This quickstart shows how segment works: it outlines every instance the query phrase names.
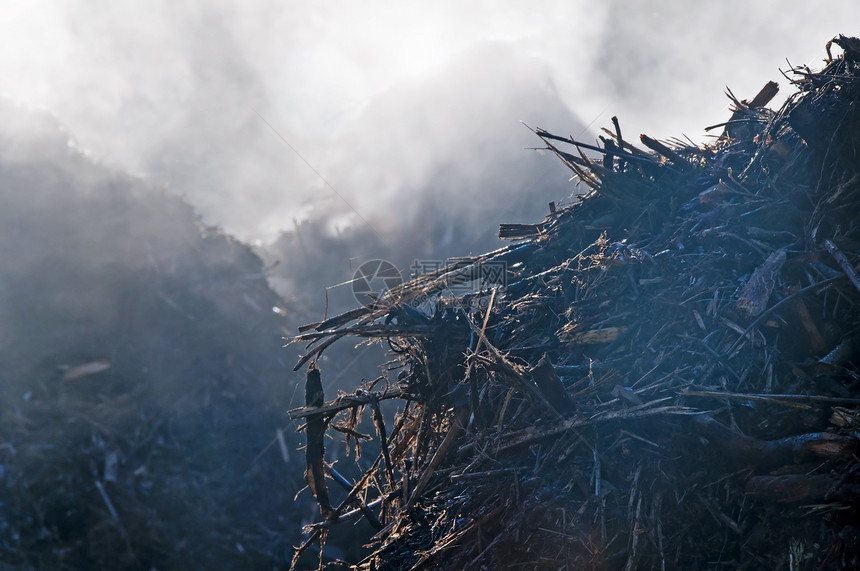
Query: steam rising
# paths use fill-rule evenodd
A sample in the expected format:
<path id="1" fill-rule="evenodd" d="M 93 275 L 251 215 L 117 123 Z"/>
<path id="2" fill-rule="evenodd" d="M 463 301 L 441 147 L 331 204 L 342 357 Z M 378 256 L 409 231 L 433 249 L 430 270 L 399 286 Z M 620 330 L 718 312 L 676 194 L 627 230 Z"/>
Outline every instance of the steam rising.
<path id="1" fill-rule="evenodd" d="M 262 115 L 370 223 L 391 232 L 398 218 L 408 227 L 415 214 L 403 217 L 404 200 L 417 209 L 416 190 L 437 193 L 432 182 L 440 177 L 469 181 L 473 205 L 503 200 L 521 190 L 526 176 L 482 184 L 479 175 L 531 162 L 525 150 L 536 141 L 517 121 L 525 119 L 560 130 L 596 129 L 616 114 L 631 139 L 643 131 L 660 138 L 685 133 L 701 141 L 703 124 L 725 119 L 725 84 L 741 97 L 750 97 L 790 59 L 795 64 L 814 62 L 822 56 L 821 45 L 850 22 L 860 21 L 860 5 L 847 1 L 830 3 L 826 10 L 804 2 L 727 2 L 704 4 L 682 2 L 550 3 L 537 9 L 524 3 L 472 2 L 377 2 L 325 4 L 218 1 L 212 2 L 95 2 L 23 2 L 7 10 L 0 31 L 5 39 L 0 64 L 6 98 L 53 112 L 81 145 L 100 160 L 167 186 L 190 200 L 207 220 L 242 238 L 270 240 L 296 218 L 347 214 L 348 224 L 363 224 L 256 114 Z M 535 201 L 559 197 L 555 188 Z M 487 216 L 498 218 L 504 207 Z"/>

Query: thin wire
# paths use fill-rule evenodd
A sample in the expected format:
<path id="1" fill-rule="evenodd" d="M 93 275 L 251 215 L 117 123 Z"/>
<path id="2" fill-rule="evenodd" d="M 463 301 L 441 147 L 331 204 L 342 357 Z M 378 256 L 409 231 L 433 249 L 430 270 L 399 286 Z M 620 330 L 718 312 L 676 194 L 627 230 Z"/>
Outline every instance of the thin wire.
<path id="1" fill-rule="evenodd" d="M 381 243 L 385 242 L 372 226 L 343 195 L 336 190 L 301 154 L 297 149 L 290 144 L 260 113 L 255 110 L 255 114 L 297 155 L 325 184 L 337 196 L 363 221 L 374 235 Z"/>

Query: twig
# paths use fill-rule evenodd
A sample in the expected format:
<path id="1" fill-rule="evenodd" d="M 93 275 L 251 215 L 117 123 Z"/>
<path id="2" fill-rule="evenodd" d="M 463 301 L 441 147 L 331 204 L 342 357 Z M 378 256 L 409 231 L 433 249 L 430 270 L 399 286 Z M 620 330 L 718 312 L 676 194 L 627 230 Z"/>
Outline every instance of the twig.
<path id="1" fill-rule="evenodd" d="M 330 465 L 326 464 L 326 470 L 335 482 L 337 483 L 348 492 L 351 492 L 354 487 L 350 482 Z M 382 529 L 383 527 L 376 516 L 370 509 L 370 508 L 359 501 L 357 507 L 372 526 L 378 531 Z"/>
<path id="2" fill-rule="evenodd" d="M 99 492 L 109 512 L 114 520 L 119 524 L 120 520 L 118 514 L 101 482 L 95 479 L 95 485 Z"/>
<path id="3" fill-rule="evenodd" d="M 98 479 L 94 480 L 95 485 L 101 496 L 108 510 L 118 527 L 128 553 L 135 562 L 139 562 L 137 557 L 133 550 L 128 534 L 122 522 L 119 517 L 117 512 L 105 489 L 100 481 Z"/>
<path id="4" fill-rule="evenodd" d="M 343 395 L 332 401 L 319 407 L 307 406 L 294 409 L 288 411 L 289 417 L 294 420 L 320 414 L 327 416 L 340 411 L 358 406 L 367 405 L 374 401 L 378 401 L 408 396 L 404 392 L 400 387 L 393 387 L 381 392 L 359 392 L 349 395 Z"/>
<path id="5" fill-rule="evenodd" d="M 393 465 L 391 461 L 386 430 L 382 413 L 377 400 L 371 399 L 370 403 L 372 408 L 373 418 L 379 438 L 381 450 L 384 459 L 386 475 L 390 490 L 395 488 Z"/>
<path id="6" fill-rule="evenodd" d="M 723 399 L 748 400 L 756 400 L 772 402 L 789 406 L 796 406 L 786 402 L 780 403 L 780 401 L 801 401 L 828 404 L 841 404 L 860 405 L 860 399 L 856 398 L 822 396 L 812 395 L 786 394 L 758 394 L 736 393 L 715 391 L 697 390 L 689 390 L 679 393 L 684 396 L 690 396 L 709 397 Z"/>
<path id="7" fill-rule="evenodd" d="M 303 365 L 324 351 L 329 346 L 342 337 L 347 334 L 342 332 L 332 333 L 332 337 L 327 339 L 310 351 L 304 356 L 300 358 L 298 362 L 294 367 L 293 371 L 298 371 Z"/>
<path id="8" fill-rule="evenodd" d="M 860 277 L 844 254 L 830 239 L 824 241 L 825 247 L 838 263 L 857 290 L 860 291 Z"/>
<path id="9" fill-rule="evenodd" d="M 600 153 L 635 161 L 653 163 L 654 161 L 648 157 L 643 157 L 627 153 L 612 149 L 603 148 L 577 141 L 571 138 L 554 135 L 540 128 L 534 129 L 526 125 L 530 130 L 543 139 L 551 139 L 567 143 L 581 149 L 585 149 L 595 151 Z"/>
<path id="10" fill-rule="evenodd" d="M 371 467 L 363 476 L 348 495 L 338 506 L 330 517 L 323 521 L 310 526 L 313 530 L 308 538 L 296 549 L 291 562 L 290 570 L 295 569 L 300 557 L 319 537 L 335 524 L 349 521 L 354 518 L 363 514 L 363 509 L 373 509 L 387 500 L 398 496 L 402 490 L 397 490 L 388 495 L 366 504 L 362 507 L 346 513 L 342 512 L 363 488 L 381 459 L 381 454 Z"/>
<path id="11" fill-rule="evenodd" d="M 809 291 L 817 289 L 846 276 L 840 275 L 834 277 L 825 279 L 800 289 L 794 292 L 772 306 L 765 310 L 757 317 L 752 322 L 729 348 L 728 350 L 723 353 L 723 358 L 728 358 L 746 336 L 767 316 L 784 305 L 789 301 Z"/>
<path id="12" fill-rule="evenodd" d="M 643 133 L 640 137 L 641 142 L 647 147 L 649 148 L 670 160 L 672 164 L 685 171 L 692 170 L 693 166 L 686 160 L 676 152 L 660 142 L 644 134 Z"/>
<path id="13" fill-rule="evenodd" d="M 403 512 L 408 512 L 414 505 L 420 495 L 429 482 L 436 469 L 453 444 L 462 429 L 465 422 L 468 418 L 469 410 L 467 406 L 457 408 L 450 427 L 445 437 L 442 442 L 436 450 L 430 462 L 411 492 L 411 496 L 406 504 L 403 508 Z"/>
<path id="14" fill-rule="evenodd" d="M 687 407 L 675 406 L 667 406 L 650 409 L 645 408 L 670 399 L 668 397 L 647 403 L 639 407 L 608 412 L 588 418 L 571 418 L 559 423 L 547 426 L 531 427 L 516 432 L 508 433 L 503 440 L 496 447 L 493 454 L 497 455 L 519 446 L 532 443 L 545 438 L 552 437 L 562 432 L 600 422 L 660 415 L 693 415 L 700 414 L 699 410 Z"/>

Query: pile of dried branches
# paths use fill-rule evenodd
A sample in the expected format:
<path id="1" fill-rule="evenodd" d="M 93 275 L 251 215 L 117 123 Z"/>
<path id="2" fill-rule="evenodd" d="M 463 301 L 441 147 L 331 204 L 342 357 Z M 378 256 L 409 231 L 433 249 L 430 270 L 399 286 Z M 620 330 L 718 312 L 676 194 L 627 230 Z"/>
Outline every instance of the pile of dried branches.
<path id="1" fill-rule="evenodd" d="M 860 563 L 860 440 L 860 398 L 851 397 L 860 384 L 857 355 L 860 282 L 854 267 L 860 262 L 860 40 L 840 36 L 832 41 L 844 51 L 821 70 L 791 69 L 796 91 L 777 112 L 765 107 L 777 92 L 771 82 L 750 102 L 733 99 L 735 113 L 710 145 L 639 138 L 646 150 L 624 138 L 617 121 L 595 147 L 539 129 L 535 132 L 589 190 L 576 203 L 556 209 L 539 225 L 502 225 L 500 236 L 519 242 L 409 281 L 367 306 L 304 328 L 296 339 L 312 342 L 297 368 L 309 363 L 306 407 L 289 413 L 307 428 L 307 480 L 325 519 L 305 529 L 310 534 L 297 557 L 335 525 L 365 516 L 377 529 L 356 569 L 480 568 L 623 569 L 710 568 L 856 568 Z M 386 340 L 397 355 L 386 376 L 326 403 L 314 361 L 327 346 L 346 335 Z M 363 410 L 369 412 L 382 452 L 358 480 L 350 483 L 325 461 L 323 439 L 328 428 L 356 438 Z M 451 284 L 491 264 L 505 267 L 505 283 L 448 296 Z M 392 425 L 379 410 L 381 400 L 402 402 Z M 336 506 L 325 476 L 334 478 L 349 490 Z"/>

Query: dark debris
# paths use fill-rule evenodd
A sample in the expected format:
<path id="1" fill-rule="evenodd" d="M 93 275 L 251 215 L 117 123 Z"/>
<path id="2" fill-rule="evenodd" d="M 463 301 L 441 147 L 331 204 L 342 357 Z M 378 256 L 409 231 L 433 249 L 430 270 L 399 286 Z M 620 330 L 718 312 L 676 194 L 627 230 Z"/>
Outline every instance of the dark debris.
<path id="1" fill-rule="evenodd" d="M 819 71 L 792 69 L 796 91 L 777 112 L 764 105 L 776 93 L 770 83 L 750 104 L 733 98 L 737 110 L 721 136 L 705 146 L 640 138 L 647 151 L 623 139 L 617 120 L 599 148 L 539 129 L 534 132 L 574 173 L 586 191 L 579 201 L 553 210 L 541 225 L 503 225 L 502 237 L 528 239 L 401 285 L 376 303 L 296 339 L 312 341 L 300 365 L 319 356 L 327 341 L 348 334 L 388 340 L 396 354 L 399 374 L 381 393 L 362 388 L 325 405 L 329 421 L 343 409 L 355 424 L 369 402 L 396 399 L 402 403 L 392 429 L 376 428 L 387 447 L 334 514 L 307 529 L 312 533 L 300 551 L 359 507 L 371 506 L 383 528 L 368 540 L 369 556 L 352 564 L 357 569 L 778 569 L 847 569 L 860 567 L 858 446 L 860 369 L 856 346 L 860 322 L 860 285 L 850 277 L 860 260 L 860 71 L 853 37 L 833 40 L 846 51 Z M 506 284 L 459 295 L 443 295 L 452 279 L 489 262 L 506 264 Z M 403 319 L 406 307 L 423 312 L 424 319 Z M 597 148 L 604 156 L 595 160 L 582 153 Z M 314 413 L 300 408 L 293 417 Z"/>

